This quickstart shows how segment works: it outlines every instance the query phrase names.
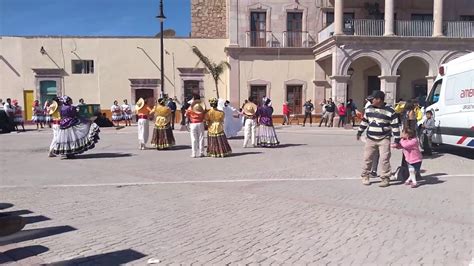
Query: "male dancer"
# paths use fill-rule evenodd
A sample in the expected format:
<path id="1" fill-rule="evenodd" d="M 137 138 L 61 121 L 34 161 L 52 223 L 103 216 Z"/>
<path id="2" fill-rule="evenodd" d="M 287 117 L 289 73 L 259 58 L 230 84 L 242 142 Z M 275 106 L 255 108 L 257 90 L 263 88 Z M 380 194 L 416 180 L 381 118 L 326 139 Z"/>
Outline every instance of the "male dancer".
<path id="1" fill-rule="evenodd" d="M 146 104 L 143 98 L 140 98 L 137 102 L 135 108 L 138 118 L 138 131 L 139 149 L 141 150 L 145 150 L 145 146 L 148 140 L 149 131 L 148 116 L 151 110 Z"/>
<path id="2" fill-rule="evenodd" d="M 196 95 L 192 98 L 194 99 L 190 107 L 187 109 L 186 114 L 190 122 L 190 132 L 192 147 L 192 152 L 191 157 L 194 158 L 200 157 L 204 157 L 204 122 L 203 124 L 205 113 L 205 109 L 204 105 L 201 101 L 199 95 Z"/>
<path id="3" fill-rule="evenodd" d="M 256 132 L 257 124 L 256 117 L 257 105 L 254 103 L 252 98 L 249 98 L 249 101 L 243 106 L 243 110 L 242 110 L 244 117 L 244 139 L 243 148 L 247 148 L 248 144 L 251 139 L 252 146 L 256 148 Z"/>

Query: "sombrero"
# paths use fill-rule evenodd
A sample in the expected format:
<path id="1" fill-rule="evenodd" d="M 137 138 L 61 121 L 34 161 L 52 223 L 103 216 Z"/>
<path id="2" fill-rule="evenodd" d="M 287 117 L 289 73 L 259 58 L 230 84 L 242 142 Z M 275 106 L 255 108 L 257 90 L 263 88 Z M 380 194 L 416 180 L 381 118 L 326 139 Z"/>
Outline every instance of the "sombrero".
<path id="1" fill-rule="evenodd" d="M 53 100 L 51 104 L 49 106 L 49 110 L 48 114 L 51 115 L 56 112 L 58 108 L 58 104 L 57 102 Z"/>
<path id="2" fill-rule="evenodd" d="M 204 103 L 200 100 L 195 100 L 191 105 L 191 110 L 198 114 L 203 113 L 206 109 L 206 107 Z"/>
<path id="3" fill-rule="evenodd" d="M 243 112 L 245 115 L 249 115 L 250 116 L 255 115 L 257 109 L 257 105 L 251 102 L 246 103 L 243 107 Z"/>
<path id="4" fill-rule="evenodd" d="M 140 98 L 137 102 L 135 107 L 137 111 L 138 110 L 139 110 L 144 107 L 145 103 L 144 99 L 142 98 Z"/>

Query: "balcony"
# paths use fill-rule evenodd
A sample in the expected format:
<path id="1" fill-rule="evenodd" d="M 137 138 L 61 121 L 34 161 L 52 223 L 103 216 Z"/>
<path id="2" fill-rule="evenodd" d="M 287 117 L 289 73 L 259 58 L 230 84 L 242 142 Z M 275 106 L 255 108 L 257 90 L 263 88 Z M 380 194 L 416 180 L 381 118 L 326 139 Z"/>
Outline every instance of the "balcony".
<path id="1" fill-rule="evenodd" d="M 346 21 L 344 24 L 344 32 L 347 35 L 362 36 L 383 36 L 384 32 L 384 20 L 358 19 Z M 410 21 L 395 20 L 395 33 L 397 36 L 408 37 L 431 37 L 433 34 L 433 21 L 426 21 L 408 20 Z M 474 22 L 470 21 L 445 21 L 443 25 L 444 33 L 446 37 L 455 38 L 474 38 Z M 321 42 L 330 38 L 334 32 L 334 23 L 333 23 L 318 33 L 318 42 Z"/>
<path id="2" fill-rule="evenodd" d="M 261 47 L 284 48 L 308 48 L 313 46 L 317 43 L 312 36 L 307 32 L 286 31 L 281 33 L 274 33 L 270 31 L 246 31 L 246 47 Z"/>

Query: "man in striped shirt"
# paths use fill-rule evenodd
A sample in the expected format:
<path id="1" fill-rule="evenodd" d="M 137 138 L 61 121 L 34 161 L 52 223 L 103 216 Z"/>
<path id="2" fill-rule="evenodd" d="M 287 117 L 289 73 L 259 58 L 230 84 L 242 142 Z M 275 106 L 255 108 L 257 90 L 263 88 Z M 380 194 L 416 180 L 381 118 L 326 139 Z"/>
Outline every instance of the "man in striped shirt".
<path id="1" fill-rule="evenodd" d="M 391 173 L 390 159 L 391 155 L 390 141 L 393 135 L 397 144 L 400 140 L 400 130 L 398 117 L 393 109 L 384 104 L 385 94 L 381 91 L 375 91 L 372 95 L 373 98 L 372 105 L 367 108 L 357 134 L 357 140 L 359 140 L 363 132 L 367 129 L 367 138 L 364 153 L 364 161 L 362 175 L 362 183 L 365 185 L 370 185 L 369 176 L 370 174 L 374 156 L 378 150 L 379 154 L 382 171 L 380 176 L 381 176 L 382 181 L 379 186 L 382 187 L 387 187 L 389 184 Z"/>

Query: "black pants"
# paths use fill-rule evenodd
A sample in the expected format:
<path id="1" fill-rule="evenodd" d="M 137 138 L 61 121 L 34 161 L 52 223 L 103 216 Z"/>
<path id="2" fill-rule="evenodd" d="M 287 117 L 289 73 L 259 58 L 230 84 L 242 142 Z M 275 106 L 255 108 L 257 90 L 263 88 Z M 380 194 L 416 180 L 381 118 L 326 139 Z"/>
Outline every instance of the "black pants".
<path id="1" fill-rule="evenodd" d="M 310 126 L 312 123 L 312 114 L 309 112 L 305 112 L 304 121 L 303 120 L 303 125 L 305 125 L 306 121 L 306 120 L 309 116 Z"/>
<path id="2" fill-rule="evenodd" d="M 185 125 L 186 124 L 185 113 L 186 110 L 181 110 L 181 120 L 180 124 L 183 125 Z"/>
<path id="3" fill-rule="evenodd" d="M 174 129 L 176 114 L 173 110 L 171 113 L 171 122 L 170 120 L 171 124 L 171 127 L 174 131 Z"/>

